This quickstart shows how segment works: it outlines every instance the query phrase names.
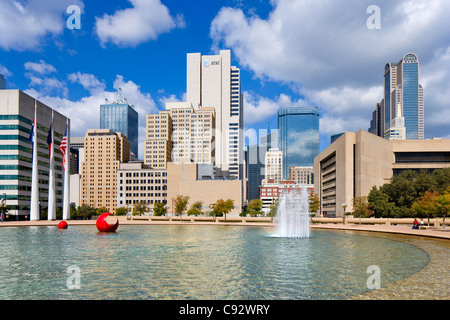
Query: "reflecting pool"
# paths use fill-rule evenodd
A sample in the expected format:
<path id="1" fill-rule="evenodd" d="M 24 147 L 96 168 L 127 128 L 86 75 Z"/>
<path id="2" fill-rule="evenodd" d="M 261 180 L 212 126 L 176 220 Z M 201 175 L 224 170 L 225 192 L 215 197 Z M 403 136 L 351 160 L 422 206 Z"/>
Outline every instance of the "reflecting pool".
<path id="1" fill-rule="evenodd" d="M 427 252 L 412 244 L 390 238 L 349 232 L 322 230 L 311 230 L 309 238 L 281 238 L 272 236 L 273 228 L 257 227 L 193 225 L 136 226 L 123 225 L 113 234 L 99 233 L 95 226 L 71 226 L 64 230 L 53 227 L 13 227 L 0 229 L 0 299 L 296 299 L 347 299 L 372 291 L 366 285 L 371 273 L 367 273 L 368 266 L 379 266 L 382 289 L 425 268 L 430 260 Z M 79 288 L 74 288 L 70 283 L 76 276 L 79 280 Z M 74 266 L 80 271 L 76 274 L 70 273 Z"/>

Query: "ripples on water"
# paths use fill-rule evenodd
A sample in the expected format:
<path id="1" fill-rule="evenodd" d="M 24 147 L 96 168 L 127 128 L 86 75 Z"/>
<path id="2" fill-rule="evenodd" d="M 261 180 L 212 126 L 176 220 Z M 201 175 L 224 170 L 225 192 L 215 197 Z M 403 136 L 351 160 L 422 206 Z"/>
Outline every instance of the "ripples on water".
<path id="1" fill-rule="evenodd" d="M 362 235 L 356 233 L 312 230 L 310 239 L 285 239 L 271 236 L 272 229 L 257 227 L 193 226 L 121 226 L 115 234 L 98 233 L 94 226 L 79 226 L 61 230 L 55 227 L 38 227 L 4 228 L 0 229 L 0 240 L 3 245 L 0 251 L 0 299 L 345 299 L 368 291 L 366 282 L 369 275 L 365 272 L 370 265 L 380 266 L 382 287 L 416 273 L 426 266 L 429 261 L 427 253 L 413 245 L 381 237 Z M 81 272 L 81 289 L 67 289 L 67 267 L 77 265 Z"/>

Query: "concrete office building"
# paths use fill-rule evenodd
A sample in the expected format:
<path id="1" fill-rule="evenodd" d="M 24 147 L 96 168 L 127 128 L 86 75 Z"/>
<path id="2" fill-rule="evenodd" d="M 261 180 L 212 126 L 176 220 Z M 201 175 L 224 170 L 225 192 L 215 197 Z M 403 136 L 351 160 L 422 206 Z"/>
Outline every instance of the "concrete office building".
<path id="1" fill-rule="evenodd" d="M 146 134 L 144 156 L 144 163 L 154 168 L 167 168 L 167 162 L 172 161 L 172 120 L 169 111 L 160 111 L 159 114 L 146 114 Z"/>
<path id="2" fill-rule="evenodd" d="M 221 178 L 217 180 L 214 176 L 213 165 L 190 163 L 177 163 L 169 162 L 167 170 L 167 196 L 168 206 L 173 207 L 172 202 L 178 195 L 189 196 L 188 209 L 195 201 L 202 201 L 203 205 L 202 212 L 210 211 L 209 205 L 214 203 L 220 199 L 230 199 L 234 200 L 234 208 L 230 214 L 235 215 L 242 212 L 243 204 L 242 181 L 237 179 L 227 179 Z"/>
<path id="3" fill-rule="evenodd" d="M 231 54 L 230 50 L 221 50 L 219 55 L 201 55 L 201 53 L 187 53 L 187 102 L 192 103 L 194 109 L 209 108 L 215 108 L 215 159 L 216 175 L 229 175 L 243 179 L 243 165 L 244 161 L 243 142 L 243 100 L 241 92 L 240 77 L 240 69 L 231 65 Z"/>
<path id="4" fill-rule="evenodd" d="M 81 187 L 81 204 L 86 204 L 98 208 L 105 207 L 111 212 L 115 212 L 117 205 L 117 172 L 120 168 L 120 164 L 129 161 L 129 145 L 127 137 L 121 133 L 116 133 L 108 129 L 96 129 L 92 130 L 88 130 L 85 137 L 84 150 L 85 148 L 85 159 L 82 164 Z"/>
<path id="5" fill-rule="evenodd" d="M 162 203 L 167 204 L 167 171 L 163 169 L 154 169 L 145 164 L 141 161 L 134 161 L 126 163 L 121 163 L 118 171 L 117 172 L 117 207 L 126 207 L 130 213 L 133 211 L 134 205 L 140 202 L 144 202 L 149 209 L 149 213 L 152 210 L 154 203 Z"/>
<path id="6" fill-rule="evenodd" d="M 213 133 L 215 112 L 214 108 L 203 108 L 195 110 L 190 102 L 172 102 L 166 104 L 166 110 L 158 112 L 160 114 L 149 114 L 146 119 L 147 123 L 147 128 L 145 144 L 145 155 L 144 160 L 146 164 L 154 168 L 167 168 L 167 162 L 181 162 L 214 163 L 214 149 L 213 145 L 214 139 Z"/>
<path id="7" fill-rule="evenodd" d="M 16 219 L 21 220 L 30 215 L 32 164 L 32 145 L 29 139 L 31 129 L 35 113 L 35 99 L 20 90 L 0 90 L 0 198 L 6 197 L 9 215 L 13 215 Z M 56 207 L 62 207 L 64 172 L 62 166 L 62 157 L 59 150 L 59 146 L 65 131 L 67 118 L 61 114 L 37 100 L 37 133 L 39 185 L 39 202 L 42 212 L 46 212 L 48 197 L 49 173 L 49 150 L 47 139 L 53 114 L 53 128 L 55 167 L 54 165 L 55 179 Z"/>
<path id="8" fill-rule="evenodd" d="M 127 137 L 130 145 L 130 153 L 132 157 L 137 159 L 138 155 L 138 115 L 133 106 L 128 104 L 126 98 L 122 98 L 121 90 L 119 88 L 118 99 L 110 104 L 107 100 L 105 104 L 100 106 L 100 129 L 109 129 L 117 133 L 121 133 Z"/>
<path id="9" fill-rule="evenodd" d="M 390 140 L 382 138 L 362 130 L 355 133 L 346 132 L 317 156 L 314 163 L 314 187 L 321 200 L 320 215 L 329 217 L 342 216 L 344 211 L 342 204 L 348 204 L 346 211 L 352 211 L 352 199 L 359 196 L 367 196 L 373 186 L 380 186 L 389 182 L 392 176 L 406 170 L 414 170 L 423 169 L 432 170 L 446 167 L 450 167 L 450 140 L 441 139 L 423 140 Z"/>

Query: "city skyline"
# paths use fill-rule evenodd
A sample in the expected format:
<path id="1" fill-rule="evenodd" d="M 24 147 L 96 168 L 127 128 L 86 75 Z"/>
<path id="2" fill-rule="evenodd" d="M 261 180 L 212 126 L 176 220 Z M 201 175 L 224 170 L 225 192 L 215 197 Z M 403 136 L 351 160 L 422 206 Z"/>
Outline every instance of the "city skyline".
<path id="1" fill-rule="evenodd" d="M 234 2 L 200 2 L 196 5 L 175 1 L 142 0 L 138 1 L 117 0 L 106 3 L 89 3 L 78 0 L 41 3 L 31 0 L 23 3 L 2 1 L 0 12 L 3 34 L 0 38 L 0 73 L 5 76 L 8 89 L 20 89 L 72 119 L 72 136 L 83 136 L 86 130 L 98 128 L 100 105 L 107 99 L 113 100 L 119 86 L 139 114 L 139 158 L 143 159 L 145 132 L 145 115 L 164 110 L 165 101 L 186 101 L 186 53 L 199 52 L 203 55 L 216 55 L 223 49 L 231 50 L 231 64 L 239 68 L 243 93 L 245 145 L 257 144 L 258 138 L 254 133 L 266 128 L 268 121 L 275 129 L 277 112 L 281 107 L 317 105 L 320 109 L 320 151 L 329 145 L 329 136 L 339 132 L 366 129 L 375 105 L 383 96 L 383 75 L 379 65 L 413 51 L 420 58 L 421 80 L 425 94 L 425 139 L 436 137 L 448 138 L 450 134 L 445 120 L 450 116 L 447 106 L 450 74 L 450 43 L 445 33 L 450 23 L 446 18 L 450 5 L 446 3 L 416 1 L 378 2 L 381 12 L 381 29 L 369 29 L 365 23 L 371 15 L 367 11 L 371 1 L 362 1 L 357 4 L 337 3 L 333 5 L 298 1 L 296 5 L 282 0 L 275 3 L 262 4 L 258 1 Z M 65 12 L 70 4 L 81 7 L 81 29 L 69 29 L 66 22 L 72 14 Z M 125 23 L 132 20 L 143 24 L 146 28 L 134 29 Z M 35 20 L 32 32 L 21 26 Z M 52 22 L 44 24 L 40 16 Z M 271 52 L 261 56 L 258 52 Z"/>

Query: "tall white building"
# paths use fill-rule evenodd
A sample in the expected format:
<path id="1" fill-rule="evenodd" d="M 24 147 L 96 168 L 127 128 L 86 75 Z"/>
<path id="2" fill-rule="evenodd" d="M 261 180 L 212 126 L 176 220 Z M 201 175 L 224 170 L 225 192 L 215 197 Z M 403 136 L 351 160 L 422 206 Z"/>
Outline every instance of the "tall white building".
<path id="1" fill-rule="evenodd" d="M 283 155 L 282 151 L 277 148 L 270 148 L 265 155 L 265 178 L 263 183 L 268 183 L 270 179 L 279 184 L 282 180 L 283 166 Z"/>
<path id="2" fill-rule="evenodd" d="M 244 154 L 243 149 L 243 106 L 240 82 L 240 69 L 231 65 L 231 54 L 230 50 L 221 50 L 219 55 L 201 55 L 201 53 L 191 53 L 187 54 L 187 102 L 192 103 L 194 109 L 211 108 L 215 108 L 215 155 L 214 162 L 216 169 L 216 174 L 221 175 L 228 175 L 243 179 L 243 173 Z"/>

